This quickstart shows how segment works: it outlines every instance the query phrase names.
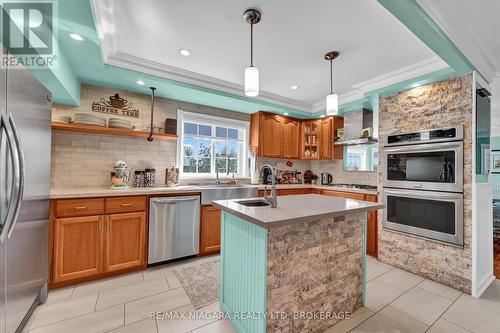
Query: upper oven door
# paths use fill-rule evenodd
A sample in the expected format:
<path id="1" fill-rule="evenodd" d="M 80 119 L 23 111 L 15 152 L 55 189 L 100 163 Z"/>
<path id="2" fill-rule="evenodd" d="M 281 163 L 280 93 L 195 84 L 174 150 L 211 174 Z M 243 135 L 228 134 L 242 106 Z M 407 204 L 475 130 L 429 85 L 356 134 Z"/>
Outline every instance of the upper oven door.
<path id="1" fill-rule="evenodd" d="M 430 190 L 463 193 L 463 141 L 428 144 L 411 145 L 391 147 L 384 147 L 383 158 L 384 163 L 383 174 L 383 187 Z"/>

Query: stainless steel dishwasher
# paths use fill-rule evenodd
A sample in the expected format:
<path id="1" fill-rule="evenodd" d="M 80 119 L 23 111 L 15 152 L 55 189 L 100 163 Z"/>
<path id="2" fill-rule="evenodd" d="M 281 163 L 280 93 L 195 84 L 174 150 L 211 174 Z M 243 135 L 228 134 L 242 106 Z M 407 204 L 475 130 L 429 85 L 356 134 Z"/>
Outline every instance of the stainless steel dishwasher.
<path id="1" fill-rule="evenodd" d="M 181 196 L 179 197 L 156 197 L 150 199 L 149 216 L 149 239 L 148 264 L 153 264 L 184 257 L 195 255 L 199 253 L 200 196 Z"/>

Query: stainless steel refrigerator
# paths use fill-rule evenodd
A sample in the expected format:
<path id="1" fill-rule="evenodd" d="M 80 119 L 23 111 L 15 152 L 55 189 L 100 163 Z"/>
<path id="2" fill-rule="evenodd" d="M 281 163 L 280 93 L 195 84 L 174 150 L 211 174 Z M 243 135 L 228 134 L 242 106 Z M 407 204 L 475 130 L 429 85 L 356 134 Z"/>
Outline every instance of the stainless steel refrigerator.
<path id="1" fill-rule="evenodd" d="M 30 72 L 24 69 L 0 67 L 0 228 L 0 333 L 8 333 L 20 331 L 35 307 L 46 299 L 48 274 L 48 248 L 50 174 L 51 146 L 51 96 L 48 90 L 35 79 Z"/>

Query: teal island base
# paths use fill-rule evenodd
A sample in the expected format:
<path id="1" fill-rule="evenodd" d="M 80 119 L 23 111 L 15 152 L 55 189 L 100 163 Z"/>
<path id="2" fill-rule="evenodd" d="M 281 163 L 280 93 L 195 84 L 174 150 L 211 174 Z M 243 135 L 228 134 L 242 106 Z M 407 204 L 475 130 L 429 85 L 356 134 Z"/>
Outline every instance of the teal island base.
<path id="1" fill-rule="evenodd" d="M 227 212 L 223 212 L 222 219 L 221 276 L 221 309 L 229 314 L 234 328 L 241 333 L 278 332 L 322 332 L 361 307 L 363 303 L 365 279 L 365 259 L 364 255 L 366 212 L 362 211 L 339 216 L 300 221 L 288 224 L 279 224 L 263 227 Z"/>

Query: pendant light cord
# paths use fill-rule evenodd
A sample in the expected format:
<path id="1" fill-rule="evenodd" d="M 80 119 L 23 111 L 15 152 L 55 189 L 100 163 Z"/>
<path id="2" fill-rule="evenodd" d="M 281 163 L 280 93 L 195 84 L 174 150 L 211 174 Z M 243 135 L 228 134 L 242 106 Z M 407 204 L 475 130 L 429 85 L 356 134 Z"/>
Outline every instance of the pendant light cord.
<path id="1" fill-rule="evenodd" d="M 330 60 L 330 80 L 331 92 L 329 93 L 333 94 L 333 60 L 334 59 Z"/>
<path id="2" fill-rule="evenodd" d="M 251 37 L 251 63 L 250 67 L 253 67 L 253 23 L 250 24 L 251 29 L 250 33 Z"/>

